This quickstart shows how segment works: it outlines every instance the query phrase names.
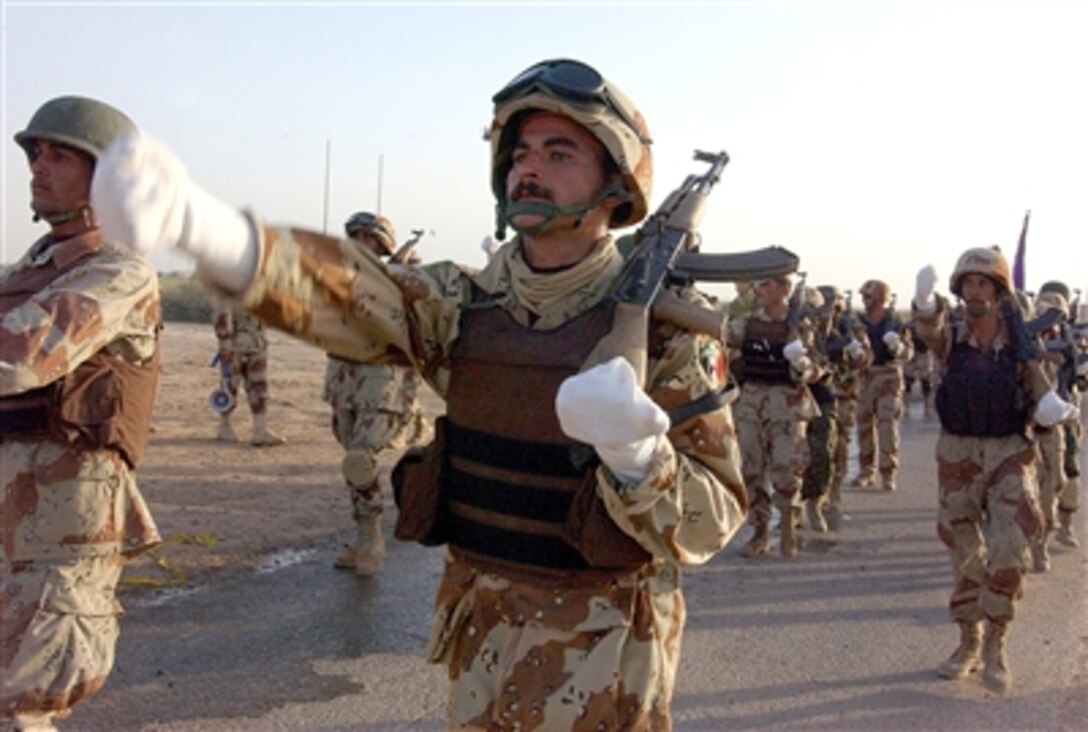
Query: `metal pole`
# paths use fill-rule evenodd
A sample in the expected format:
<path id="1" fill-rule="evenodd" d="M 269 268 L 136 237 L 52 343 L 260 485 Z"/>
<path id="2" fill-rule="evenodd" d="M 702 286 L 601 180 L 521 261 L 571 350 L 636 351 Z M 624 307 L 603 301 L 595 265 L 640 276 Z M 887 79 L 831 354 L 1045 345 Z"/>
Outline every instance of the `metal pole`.
<path id="1" fill-rule="evenodd" d="M 380 215 L 382 208 L 382 188 L 383 166 L 383 155 L 379 154 L 378 166 L 377 202 L 376 213 Z"/>

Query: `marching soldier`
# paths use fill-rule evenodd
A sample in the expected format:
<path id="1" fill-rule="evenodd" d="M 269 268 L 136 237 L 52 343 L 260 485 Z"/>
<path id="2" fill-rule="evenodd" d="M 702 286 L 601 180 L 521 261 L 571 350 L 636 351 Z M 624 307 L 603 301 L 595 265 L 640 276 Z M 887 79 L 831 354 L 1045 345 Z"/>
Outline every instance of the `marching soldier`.
<path id="1" fill-rule="evenodd" d="M 251 443 L 255 447 L 279 446 L 286 443 L 286 438 L 269 430 L 267 426 L 267 415 L 269 387 L 267 375 L 268 369 L 268 343 L 262 322 L 257 318 L 241 309 L 222 303 L 215 312 L 214 329 L 218 343 L 218 360 L 227 375 L 225 386 L 230 396 L 229 406 L 220 413 L 220 424 L 216 439 L 225 442 L 238 442 L 238 437 L 231 424 L 231 416 L 236 407 L 239 387 L 244 386 L 253 421 Z"/>
<path id="2" fill-rule="evenodd" d="M 378 458 L 381 452 L 424 441 L 430 432 L 426 417 L 417 399 L 420 377 L 405 358 L 399 358 L 397 363 L 371 364 L 329 354 L 322 397 L 332 408 L 332 432 L 346 453 L 342 463 L 342 473 L 349 492 L 356 531 L 355 541 L 333 562 L 337 568 L 352 569 L 360 576 L 371 576 L 379 570 L 385 554 L 385 546 L 380 526 L 383 504 L 380 492 Z M 341 248 L 345 262 L 357 262 L 368 257 L 391 258 L 395 251 L 396 235 L 392 224 L 387 218 L 367 212 L 356 212 L 345 223 L 345 235 Z"/>
<path id="3" fill-rule="evenodd" d="M 935 401 L 941 428 L 936 449 L 939 493 L 938 532 L 952 559 L 955 581 L 949 604 L 952 620 L 960 627 L 960 642 L 952 655 L 937 668 L 939 676 L 959 680 L 981 668 L 984 686 L 997 693 L 1005 693 L 1013 682 L 1006 655 L 1007 632 L 1023 589 L 1026 548 L 1044 532 L 1034 481 L 1036 446 L 1030 435 L 1031 423 L 1047 428 L 1076 415 L 1075 407 L 1061 400 L 1030 361 L 1021 361 L 1013 347 L 1013 325 L 1008 316 L 1016 305 L 1008 264 L 997 247 L 969 249 L 961 255 L 951 276 L 950 291 L 963 300 L 963 319 L 950 319 L 948 303 L 935 295 L 936 273 L 931 265 L 919 271 L 913 305 L 918 336 L 926 341 L 943 367 Z"/>
<path id="4" fill-rule="evenodd" d="M 337 241 L 297 229 L 269 227 L 224 205 L 188 181 L 184 168 L 163 149 L 134 139 L 115 147 L 112 160 L 127 178 L 95 189 L 96 200 L 111 208 L 110 223 L 139 249 L 166 243 L 193 255 L 205 276 L 277 326 L 353 360 L 378 363 L 397 353 L 407 358 L 447 402 L 428 453 L 401 462 L 393 484 L 399 498 L 398 537 L 448 546 L 428 650 L 430 661 L 447 664 L 451 683 L 447 724 L 457 729 L 667 729 L 685 614 L 679 567 L 707 561 L 727 543 L 744 519 L 746 500 L 730 407 L 719 403 L 672 423 L 667 413 L 721 392 L 727 378 L 719 339 L 655 319 L 649 327 L 645 384 L 628 361 L 617 356 L 579 373 L 593 348 L 611 328 L 613 304 L 606 295 L 624 268 L 609 229 L 634 225 L 646 215 L 651 181 L 650 139 L 644 119 L 624 94 L 589 65 L 560 58 L 535 64 L 493 96 L 491 175 L 499 228 L 518 231 L 478 274 L 447 261 L 400 269 L 368 257 L 357 270 L 345 261 Z M 707 307 L 695 291 L 673 290 L 689 307 Z M 201 225 L 174 229 L 163 226 L 180 215 Z M 140 235 L 173 230 L 181 236 Z"/>
<path id="5" fill-rule="evenodd" d="M 160 543 L 160 536 L 133 474 L 146 447 L 157 384 L 161 318 L 158 278 L 151 264 L 104 237 L 90 203 L 92 177 L 103 150 L 119 135 L 135 129 L 131 120 L 117 109 L 94 99 L 68 96 L 52 99 L 41 106 L 15 140 L 26 153 L 31 173 L 31 204 L 35 221 L 44 220 L 51 228 L 21 259 L 0 272 L 0 480 L 3 490 L 0 523 L 0 730 L 47 730 L 102 687 L 113 667 L 121 610 L 115 594 L 125 559 Z"/>

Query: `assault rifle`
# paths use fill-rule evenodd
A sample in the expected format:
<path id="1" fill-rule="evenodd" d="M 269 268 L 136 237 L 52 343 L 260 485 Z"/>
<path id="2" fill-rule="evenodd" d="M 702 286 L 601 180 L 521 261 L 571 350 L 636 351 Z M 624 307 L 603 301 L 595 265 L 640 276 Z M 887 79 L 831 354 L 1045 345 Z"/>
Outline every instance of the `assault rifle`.
<path id="1" fill-rule="evenodd" d="M 390 256 L 389 262 L 393 264 L 404 265 L 410 263 L 410 259 L 414 249 L 424 234 L 425 230 L 420 229 L 411 231 L 412 236 L 400 246 L 396 252 Z"/>
<path id="2" fill-rule="evenodd" d="M 663 288 L 667 283 L 688 284 L 693 280 L 728 282 L 793 273 L 799 264 L 796 255 L 780 247 L 729 254 L 698 254 L 699 237 L 697 231 L 709 194 L 730 159 L 725 152 L 712 153 L 696 151 L 693 159 L 711 165 L 702 175 L 691 174 L 635 232 L 633 250 L 608 296 L 615 304 L 612 329 L 597 345 L 584 364 L 584 370 L 621 355 L 632 365 L 640 384 L 645 384 L 647 363 L 647 338 L 651 308 L 656 317 L 723 338 L 724 316 L 714 311 L 689 304 L 670 294 Z"/>
<path id="3" fill-rule="evenodd" d="M 1010 334 L 1010 345 L 1017 360 L 1023 362 L 1028 370 L 1032 396 L 1036 401 L 1052 388 L 1051 382 L 1041 368 L 1041 354 L 1034 337 L 1024 320 L 1023 311 L 1012 293 L 1007 293 L 1001 298 L 999 308 Z"/>

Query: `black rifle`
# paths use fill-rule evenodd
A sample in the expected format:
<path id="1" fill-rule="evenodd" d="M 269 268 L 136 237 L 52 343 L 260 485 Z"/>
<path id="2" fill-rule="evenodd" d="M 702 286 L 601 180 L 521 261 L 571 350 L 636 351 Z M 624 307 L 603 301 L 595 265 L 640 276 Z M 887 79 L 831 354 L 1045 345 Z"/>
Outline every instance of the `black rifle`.
<path id="1" fill-rule="evenodd" d="M 424 230 L 411 230 L 412 236 L 402 244 L 396 252 L 390 256 L 389 263 L 404 265 L 408 264 L 414 249 L 424 234 Z"/>
<path id="2" fill-rule="evenodd" d="M 661 297 L 666 283 L 684 283 L 693 280 L 731 281 L 791 273 L 797 269 L 797 256 L 780 247 L 769 247 L 758 251 L 733 254 L 698 255 L 698 228 L 709 194 L 729 160 L 726 152 L 711 153 L 696 151 L 693 159 L 710 164 L 710 168 L 701 175 L 690 174 L 684 181 L 641 226 L 634 235 L 634 248 L 608 297 L 615 301 L 612 330 L 597 346 L 583 365 L 585 369 L 605 362 L 616 356 L 624 357 L 634 369 L 639 383 L 645 384 L 647 361 L 647 340 L 650 308 L 659 317 L 710 332 L 720 328 L 721 316 L 704 308 L 693 308 L 675 298 Z M 698 325 L 687 323 L 689 317 L 704 324 Z"/>

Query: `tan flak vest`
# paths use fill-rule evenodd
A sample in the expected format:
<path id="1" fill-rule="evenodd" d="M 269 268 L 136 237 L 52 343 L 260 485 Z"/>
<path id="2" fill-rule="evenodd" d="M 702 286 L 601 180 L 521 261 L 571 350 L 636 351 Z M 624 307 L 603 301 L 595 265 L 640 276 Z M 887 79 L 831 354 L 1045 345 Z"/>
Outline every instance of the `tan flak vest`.
<path id="1" fill-rule="evenodd" d="M 159 346 L 146 363 L 135 364 L 99 351 L 63 377 L 45 386 L 14 395 L 0 397 L 0 438 L 33 439 L 48 439 L 83 450 L 111 449 L 117 451 L 131 468 L 136 468 L 146 448 L 159 371 Z M 17 307 L 100 249 L 100 233 L 93 231 L 85 235 L 86 248 L 60 265 L 54 259 L 39 267 L 26 268 L 8 279 L 0 292 L 0 316 Z"/>
<path id="2" fill-rule="evenodd" d="M 452 364 L 445 423 L 446 457 L 443 493 L 448 540 L 456 553 L 476 564 L 507 575 L 523 573 L 571 578 L 576 575 L 632 571 L 649 563 L 651 556 L 613 523 L 596 492 L 596 455 L 588 445 L 578 445 L 561 431 L 555 409 L 555 397 L 561 381 L 576 373 L 596 343 L 610 330 L 611 308 L 599 306 L 550 331 L 536 330 L 522 326 L 500 307 L 479 302 L 462 314 L 460 335 L 451 353 Z"/>

